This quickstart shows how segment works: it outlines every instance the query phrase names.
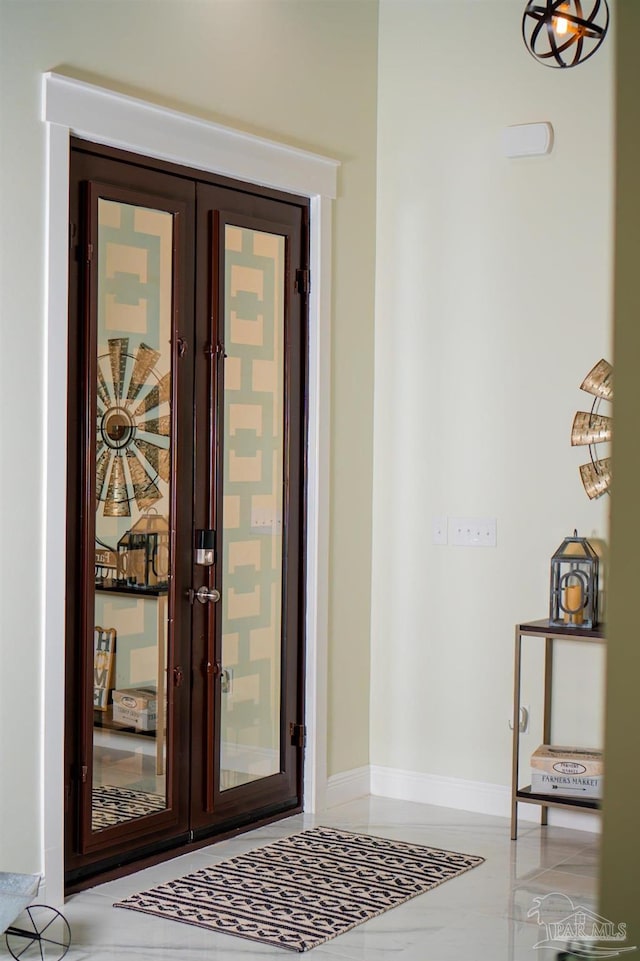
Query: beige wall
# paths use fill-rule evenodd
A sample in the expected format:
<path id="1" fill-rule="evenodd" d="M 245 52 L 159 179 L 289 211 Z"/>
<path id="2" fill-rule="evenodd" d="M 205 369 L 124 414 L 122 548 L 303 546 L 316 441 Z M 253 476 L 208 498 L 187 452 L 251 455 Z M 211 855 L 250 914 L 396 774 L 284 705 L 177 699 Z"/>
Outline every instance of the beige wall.
<path id="1" fill-rule="evenodd" d="M 551 70 L 535 62 L 520 40 L 522 5 L 509 0 L 381 0 L 380 17 L 372 621 L 371 764 L 417 774 L 507 786 L 510 781 L 513 624 L 548 614 L 549 557 L 574 527 L 589 537 L 606 538 L 608 501 L 588 502 L 577 469 L 588 455 L 569 446 L 574 410 L 590 408 L 590 399 L 578 389 L 583 377 L 600 356 L 611 358 L 613 43 L 577 70 Z M 603 656 L 595 648 L 558 652 L 555 743 L 602 744 Z M 498 547 L 483 549 L 432 545 L 432 516 L 496 517 Z M 556 143 L 550 156 L 509 161 L 501 152 L 501 132 L 506 125 L 551 121 Z M 523 703 L 531 706 L 531 733 L 522 739 L 525 759 L 541 741 L 541 650 L 534 643 L 525 657 Z"/>
<path id="2" fill-rule="evenodd" d="M 640 290 L 638 286 L 640 200 L 638 169 L 640 162 L 640 121 L 636 96 L 640 85 L 640 63 L 637 46 L 640 35 L 640 6 L 636 0 L 616 0 L 617 78 L 617 169 L 615 311 L 614 343 L 615 347 L 615 431 L 614 454 L 615 487 L 612 505 L 611 560 L 612 574 L 610 642 L 608 655 L 606 769 L 600 913 L 618 923 L 627 923 L 629 944 L 640 946 L 640 831 L 638 823 L 640 773 L 637 758 L 640 735 L 640 643 L 638 623 L 638 545 L 640 541 L 640 512 L 638 508 L 638 478 L 640 474 L 640 401 L 638 391 L 638 358 L 640 354 Z"/>
<path id="3" fill-rule="evenodd" d="M 521 6 L 511 0 L 382 0 L 380 17 L 378 227 L 371 758 L 374 764 L 507 784 L 513 622 L 546 613 L 549 555 L 574 525 L 589 536 L 607 536 L 607 503 L 589 504 L 577 476 L 580 454 L 567 445 L 571 417 L 584 402 L 577 385 L 594 360 L 610 355 L 612 215 L 612 42 L 577 72 L 544 70 L 517 43 Z M 120 2 L 0 0 L 0 271 L 0 504 L 0 825 L 0 862 L 4 869 L 38 870 L 42 862 L 40 824 L 44 790 L 41 775 L 41 558 L 29 549 L 41 540 L 43 358 L 44 128 L 39 119 L 40 73 L 53 69 L 341 159 L 340 194 L 335 213 L 333 358 L 329 773 L 368 764 L 369 650 L 376 110 L 376 5 L 366 0 L 188 0 Z M 605 812 L 604 912 L 631 922 L 637 907 L 636 778 L 624 767 L 638 667 L 635 621 L 633 573 L 636 452 L 634 359 L 638 349 L 633 255 L 636 146 L 633 51 L 622 44 L 621 109 L 623 195 L 617 292 L 616 370 L 618 486 L 613 518 L 613 555 L 620 609 L 612 620 L 607 797 L 618 795 Z M 584 714 L 581 689 L 601 686 L 602 664 L 565 657 L 562 725 L 568 736 L 601 733 L 601 698 Z M 431 545 L 433 514 L 490 515 L 498 518 L 498 549 L 478 552 Z M 551 157 L 510 162 L 500 155 L 499 132 L 507 124 L 545 119 L 554 123 L 557 144 Z M 636 0 L 617 0 L 619 13 L 630 19 L 627 37 L 638 36 Z M 525 698 L 536 712 L 539 672 L 531 662 Z"/>
<path id="4" fill-rule="evenodd" d="M 329 774 L 368 762 L 370 540 L 377 12 L 375 2 L 344 3 L 337 0 L 139 0 L 132 2 L 77 0 L 0 0 L 0 102 L 2 210 L 1 267 L 0 433 L 3 442 L 0 583 L 0 824 L 13 826 L 0 832 L 0 862 L 5 870 L 37 871 L 42 865 L 41 813 L 47 790 L 42 781 L 42 584 L 41 563 L 43 477 L 43 386 L 45 189 L 45 130 L 40 118 L 40 73 L 51 69 L 339 159 L 342 163 L 334 229 L 334 261 L 332 429 L 330 632 L 330 687 Z M 65 449 L 65 424 L 58 426 L 61 457 Z"/>

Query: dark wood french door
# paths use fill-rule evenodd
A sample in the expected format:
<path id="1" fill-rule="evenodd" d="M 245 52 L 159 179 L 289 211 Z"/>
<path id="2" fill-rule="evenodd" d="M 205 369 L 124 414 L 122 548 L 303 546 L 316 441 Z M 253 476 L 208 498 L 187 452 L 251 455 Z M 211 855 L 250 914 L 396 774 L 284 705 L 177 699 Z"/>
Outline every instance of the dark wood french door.
<path id="1" fill-rule="evenodd" d="M 303 746 L 303 607 L 307 205 L 304 200 L 149 161 L 77 141 L 71 150 L 68 471 L 66 722 L 66 877 L 70 888 L 141 860 L 301 807 Z"/>

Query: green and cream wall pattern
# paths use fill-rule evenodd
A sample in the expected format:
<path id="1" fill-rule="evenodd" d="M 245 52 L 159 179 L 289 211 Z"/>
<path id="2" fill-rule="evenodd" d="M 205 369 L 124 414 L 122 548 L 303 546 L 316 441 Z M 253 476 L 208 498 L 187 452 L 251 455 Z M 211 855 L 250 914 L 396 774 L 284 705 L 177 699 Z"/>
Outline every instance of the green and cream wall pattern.
<path id="1" fill-rule="evenodd" d="M 284 433 L 284 286 L 285 244 L 283 236 L 227 225 L 225 232 L 225 342 L 224 415 L 225 419 L 223 537 L 223 665 L 231 681 L 223 687 L 221 738 L 223 788 L 279 771 L 279 732 L 282 600 L 282 532 Z"/>
<path id="2" fill-rule="evenodd" d="M 169 212 L 99 198 L 98 202 L 97 267 L 97 334 L 96 547 L 112 563 L 97 571 L 94 623 L 117 630 L 115 687 L 158 686 L 157 644 L 158 626 L 152 598 L 124 597 L 105 591 L 116 588 L 115 577 L 140 580 L 140 571 L 126 568 L 126 555 L 117 551 L 120 540 L 135 526 L 159 525 L 169 527 L 170 435 L 173 216 Z M 161 560 L 162 572 L 166 581 L 170 560 L 167 553 Z"/>

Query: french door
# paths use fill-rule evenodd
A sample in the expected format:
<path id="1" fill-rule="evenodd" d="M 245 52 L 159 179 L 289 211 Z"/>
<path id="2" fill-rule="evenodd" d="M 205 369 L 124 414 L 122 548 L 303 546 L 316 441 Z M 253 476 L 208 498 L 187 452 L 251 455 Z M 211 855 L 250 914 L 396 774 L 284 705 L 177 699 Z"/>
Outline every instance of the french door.
<path id="1" fill-rule="evenodd" d="M 307 201 L 164 165 L 77 141 L 71 150 L 69 367 L 65 816 L 67 882 L 72 888 L 118 867 L 301 807 L 304 732 L 302 695 L 307 217 Z"/>

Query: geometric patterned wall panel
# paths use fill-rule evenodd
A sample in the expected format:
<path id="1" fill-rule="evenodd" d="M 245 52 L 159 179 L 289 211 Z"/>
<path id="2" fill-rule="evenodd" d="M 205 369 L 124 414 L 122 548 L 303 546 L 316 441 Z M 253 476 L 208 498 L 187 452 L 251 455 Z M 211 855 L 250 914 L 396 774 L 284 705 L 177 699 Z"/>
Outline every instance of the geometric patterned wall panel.
<path id="1" fill-rule="evenodd" d="M 119 760 L 117 771 L 113 765 L 113 753 L 122 754 L 122 717 L 113 706 L 103 729 L 94 730 L 93 779 L 95 789 L 107 785 L 115 793 L 120 788 L 165 795 L 166 653 L 168 634 L 167 606 L 164 597 L 171 571 L 168 530 L 171 526 L 171 419 L 174 215 L 168 211 L 97 198 L 96 377 L 96 447 L 95 488 L 96 588 L 94 596 L 94 624 L 116 631 L 114 693 L 138 687 L 157 695 L 158 717 L 150 716 L 148 729 L 155 733 L 155 765 L 151 770 Z M 123 806 L 116 820 L 134 817 Z M 104 827 L 94 818 L 93 830 Z M 148 531 L 160 532 L 146 540 Z"/>
<path id="2" fill-rule="evenodd" d="M 282 540 L 284 429 L 283 406 L 284 376 L 284 287 L 285 237 L 234 226 L 225 227 L 225 401 L 223 550 L 223 666 L 233 668 L 233 690 L 222 697 L 222 769 L 228 773 L 226 787 L 279 771 L 279 733 L 281 649 Z"/>

